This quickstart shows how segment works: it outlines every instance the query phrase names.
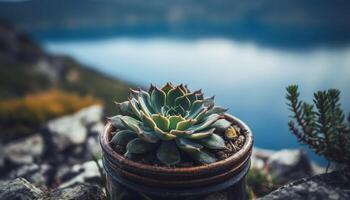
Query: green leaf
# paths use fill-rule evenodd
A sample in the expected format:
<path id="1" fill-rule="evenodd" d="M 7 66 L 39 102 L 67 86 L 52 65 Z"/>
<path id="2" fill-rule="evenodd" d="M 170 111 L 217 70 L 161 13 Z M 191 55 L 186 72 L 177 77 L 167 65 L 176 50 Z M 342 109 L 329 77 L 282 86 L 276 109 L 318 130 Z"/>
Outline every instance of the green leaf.
<path id="1" fill-rule="evenodd" d="M 176 129 L 176 125 L 180 122 L 186 120 L 180 115 L 176 116 L 170 116 L 169 119 L 170 124 L 169 126 L 169 130 L 171 130 Z"/>
<path id="2" fill-rule="evenodd" d="M 158 134 L 154 131 L 149 131 L 143 130 L 142 132 L 142 136 L 143 135 L 145 136 L 140 138 L 142 139 L 145 138 L 144 140 L 151 143 L 156 143 L 158 142 L 160 138 Z"/>
<path id="3" fill-rule="evenodd" d="M 213 133 L 215 130 L 215 128 L 211 128 L 213 129 L 205 130 L 207 131 L 197 132 L 187 136 L 187 138 L 192 139 L 202 139 L 208 137 L 213 134 Z"/>
<path id="4" fill-rule="evenodd" d="M 202 111 L 203 107 L 202 108 L 203 104 L 203 101 L 201 100 L 197 100 L 192 104 L 189 114 L 185 117 L 188 118 L 194 118 L 197 114 L 198 116 L 198 113 Z"/>
<path id="5" fill-rule="evenodd" d="M 193 133 L 192 131 L 182 130 L 172 130 L 171 129 L 170 134 L 175 135 L 177 136 L 175 137 L 187 137 Z"/>
<path id="6" fill-rule="evenodd" d="M 153 112 L 153 109 L 150 102 L 150 97 L 148 93 L 142 90 L 139 92 L 138 101 L 140 106 L 143 111 L 146 115 L 151 116 Z"/>
<path id="7" fill-rule="evenodd" d="M 214 100 L 215 96 L 213 96 L 208 98 L 207 98 L 203 100 L 204 106 L 210 108 L 212 108 L 214 105 Z"/>
<path id="8" fill-rule="evenodd" d="M 107 118 L 107 119 L 112 125 L 114 127 L 118 129 L 126 129 L 125 125 L 122 123 L 121 119 L 122 115 L 118 115 L 111 117 Z"/>
<path id="9" fill-rule="evenodd" d="M 219 135 L 215 134 L 211 134 L 210 136 L 202 139 L 197 140 L 199 144 L 200 144 L 210 149 L 222 149 L 226 148 L 225 141 Z"/>
<path id="10" fill-rule="evenodd" d="M 167 82 L 169 83 L 165 83 L 167 84 L 165 85 L 160 89 L 167 94 L 170 90 L 174 89 L 174 88 L 171 83 Z"/>
<path id="11" fill-rule="evenodd" d="M 188 88 L 186 88 L 188 87 L 183 84 L 180 84 L 179 87 L 185 94 L 189 92 Z"/>
<path id="12" fill-rule="evenodd" d="M 197 100 L 203 100 L 204 96 L 203 98 L 203 94 L 201 90 L 198 90 L 194 92 L 195 95 Z"/>
<path id="13" fill-rule="evenodd" d="M 163 106 L 161 109 L 161 114 L 163 115 L 167 115 L 167 111 L 170 109 L 166 106 Z"/>
<path id="14" fill-rule="evenodd" d="M 139 90 L 135 90 L 131 88 L 129 88 L 130 92 L 130 98 L 134 98 L 137 99 L 138 98 Z"/>
<path id="15" fill-rule="evenodd" d="M 157 144 L 147 142 L 139 138 L 135 138 L 128 143 L 126 147 L 128 153 L 141 154 L 143 154 L 151 151 L 155 149 L 156 145 Z"/>
<path id="16" fill-rule="evenodd" d="M 125 146 L 132 140 L 138 137 L 138 136 L 135 132 L 128 130 L 120 130 L 122 131 L 118 131 L 115 135 L 114 134 L 110 142 L 110 144 L 115 145 L 121 145 Z"/>
<path id="17" fill-rule="evenodd" d="M 187 139 L 183 138 L 178 138 L 175 140 L 178 147 L 183 151 L 187 152 L 200 151 L 203 147 L 203 146 L 197 143 L 195 143 Z"/>
<path id="18" fill-rule="evenodd" d="M 189 100 L 190 101 L 190 105 L 191 105 L 197 100 L 195 94 L 196 93 L 189 93 L 185 95 Z"/>
<path id="19" fill-rule="evenodd" d="M 162 140 L 172 140 L 176 138 L 176 136 L 174 135 L 163 131 L 157 127 L 155 127 L 154 130 Z"/>
<path id="20" fill-rule="evenodd" d="M 214 106 L 214 107 L 208 110 L 207 115 L 208 116 L 212 114 L 217 114 L 221 115 L 225 113 L 225 112 L 229 109 L 218 106 Z"/>
<path id="21" fill-rule="evenodd" d="M 192 126 L 195 122 L 193 119 L 190 119 L 182 121 L 178 123 L 177 122 L 176 129 L 177 130 L 178 130 L 182 131 L 187 129 Z"/>
<path id="22" fill-rule="evenodd" d="M 168 119 L 165 117 L 159 114 L 153 114 L 152 116 L 152 120 L 154 121 L 158 128 L 159 128 L 164 131 L 167 131 L 169 128 L 170 123 Z"/>
<path id="23" fill-rule="evenodd" d="M 141 122 L 131 117 L 127 116 L 117 116 L 115 117 L 119 117 L 124 126 L 129 129 L 133 131 L 137 132 L 140 124 L 141 124 Z"/>
<path id="24" fill-rule="evenodd" d="M 157 125 L 156 124 L 151 117 L 146 116 L 141 110 L 141 118 L 143 123 L 152 129 L 155 129 L 153 128 Z"/>
<path id="25" fill-rule="evenodd" d="M 194 119 L 198 122 L 200 122 L 206 115 L 207 117 L 207 108 L 205 108 L 201 109 L 201 110 L 195 117 L 194 115 Z"/>
<path id="26" fill-rule="evenodd" d="M 131 117 L 125 116 L 121 116 L 120 118 L 124 126 L 133 131 L 137 133 L 139 137 L 140 138 L 150 143 L 156 143 L 158 139 L 159 138 L 149 137 L 147 134 L 146 135 L 144 130 L 140 128 L 141 122 Z"/>
<path id="27" fill-rule="evenodd" d="M 166 115 L 170 116 L 174 115 L 178 115 L 178 113 L 174 108 L 170 108 L 166 111 Z"/>
<path id="28" fill-rule="evenodd" d="M 202 122 L 198 124 L 194 125 L 188 129 L 191 130 L 195 132 L 197 132 L 205 129 L 209 127 L 210 126 L 219 119 L 221 118 L 221 116 L 216 114 L 213 114 L 211 115 Z"/>
<path id="29" fill-rule="evenodd" d="M 166 103 L 166 93 L 159 89 L 160 88 L 155 87 L 152 92 L 151 95 L 151 102 L 153 106 L 157 112 L 161 113 L 161 109 Z"/>
<path id="30" fill-rule="evenodd" d="M 117 113 L 121 115 L 129 115 L 133 114 L 128 101 L 125 101 L 120 103 L 116 102 L 115 102 L 117 109 Z"/>
<path id="31" fill-rule="evenodd" d="M 188 152 L 189 155 L 196 161 L 203 164 L 210 164 L 216 162 L 217 160 L 214 156 L 201 150 L 201 151 Z"/>
<path id="32" fill-rule="evenodd" d="M 172 106 L 170 107 L 175 107 L 175 102 L 176 98 L 183 96 L 185 93 L 180 89 L 181 88 L 177 86 L 177 87 L 170 90 L 167 94 L 167 105 Z"/>
<path id="33" fill-rule="evenodd" d="M 138 103 L 136 99 L 129 99 L 129 105 L 133 113 L 140 119 L 141 119 L 141 116 L 138 106 L 137 102 Z"/>
<path id="34" fill-rule="evenodd" d="M 231 126 L 231 122 L 230 122 L 225 119 L 220 119 L 218 120 L 209 127 L 217 128 L 215 129 L 218 130 L 218 131 L 223 133 L 223 132 Z"/>
<path id="35" fill-rule="evenodd" d="M 174 165 L 180 162 L 180 153 L 174 141 L 163 141 L 157 151 L 157 157 L 160 161 L 166 165 Z"/>
<path id="36" fill-rule="evenodd" d="M 179 115 L 184 116 L 185 112 L 185 110 L 180 106 L 175 107 L 174 109 L 176 112 L 176 114 L 181 114 Z"/>
<path id="37" fill-rule="evenodd" d="M 175 99 L 175 105 L 177 106 L 181 106 L 184 110 L 188 110 L 190 108 L 191 104 L 190 100 L 184 95 L 184 96 L 179 97 Z"/>
<path id="38" fill-rule="evenodd" d="M 148 91 L 149 94 L 152 94 L 153 90 L 157 87 L 152 84 L 151 83 Z"/>

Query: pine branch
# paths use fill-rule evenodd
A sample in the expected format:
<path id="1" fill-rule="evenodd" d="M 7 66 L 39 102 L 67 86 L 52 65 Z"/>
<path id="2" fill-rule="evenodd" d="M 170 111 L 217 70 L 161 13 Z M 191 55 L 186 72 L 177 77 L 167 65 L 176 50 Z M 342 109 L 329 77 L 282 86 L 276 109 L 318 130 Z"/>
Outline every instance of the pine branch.
<path id="1" fill-rule="evenodd" d="M 349 126 L 350 122 L 350 113 L 347 119 L 347 124 L 345 121 L 345 116 L 341 108 L 340 97 L 340 91 L 335 89 L 331 89 L 327 91 L 319 91 L 314 94 L 314 105 L 299 101 L 299 97 L 298 86 L 292 85 L 286 88 L 287 92 L 286 98 L 289 102 L 287 104 L 294 115 L 292 117 L 295 121 L 291 120 L 288 124 L 290 130 L 298 139 L 298 141 L 306 144 L 318 154 L 325 156 L 327 160 L 334 162 L 347 164 L 350 165 L 350 130 Z M 314 108 L 315 105 L 316 111 Z"/>
<path id="2" fill-rule="evenodd" d="M 306 123 L 304 119 L 303 121 L 303 112 L 302 108 L 303 102 L 299 101 L 298 99 L 300 94 L 298 91 L 298 86 L 296 85 L 292 85 L 285 88 L 287 89 L 287 93 L 286 97 L 288 101 L 291 102 L 286 104 L 291 108 L 289 108 L 294 114 L 293 118 L 295 118 L 298 124 L 301 128 L 303 132 L 303 133 L 300 134 L 311 135 L 310 130 L 310 128 L 308 128 Z"/>

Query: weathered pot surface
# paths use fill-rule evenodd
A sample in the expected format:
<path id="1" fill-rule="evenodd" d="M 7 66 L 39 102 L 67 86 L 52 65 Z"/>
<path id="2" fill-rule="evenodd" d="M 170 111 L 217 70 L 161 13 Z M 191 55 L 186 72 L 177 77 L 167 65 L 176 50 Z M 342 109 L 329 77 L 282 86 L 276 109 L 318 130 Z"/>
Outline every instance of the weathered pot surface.
<path id="1" fill-rule="evenodd" d="M 252 132 L 246 124 L 234 116 L 229 115 L 225 115 L 226 119 L 241 128 L 245 137 L 245 141 L 243 146 L 238 152 L 227 158 L 211 164 L 192 167 L 175 168 L 149 165 L 133 161 L 124 157 L 113 150 L 109 144 L 113 128 L 111 124 L 107 124 L 105 130 L 100 137 L 100 141 L 103 153 L 104 166 L 110 179 L 117 182 L 125 182 L 126 185 L 135 184 L 141 186 L 139 187 L 166 189 L 168 192 L 173 190 L 175 191 L 188 189 L 193 190 L 195 187 L 199 189 L 204 187 L 217 186 L 221 184 L 223 188 L 241 181 L 249 169 L 250 157 L 252 150 L 253 143 Z M 220 183 L 227 183 L 223 185 Z"/>

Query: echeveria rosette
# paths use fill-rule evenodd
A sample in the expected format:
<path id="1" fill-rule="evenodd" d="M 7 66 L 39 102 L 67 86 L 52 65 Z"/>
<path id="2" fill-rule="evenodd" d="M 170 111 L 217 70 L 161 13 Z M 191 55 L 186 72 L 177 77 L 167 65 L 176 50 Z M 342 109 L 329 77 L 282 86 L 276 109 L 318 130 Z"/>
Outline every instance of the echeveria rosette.
<path id="1" fill-rule="evenodd" d="M 229 132 L 232 127 L 230 122 L 224 119 L 224 115 L 227 109 L 218 106 L 214 106 L 214 97 L 204 98 L 201 90 L 192 92 L 184 85 L 173 86 L 172 84 L 168 83 L 161 88 L 152 85 L 147 92 L 141 89 L 131 91 L 129 100 L 121 103 L 116 103 L 118 109 L 119 115 L 109 118 L 110 123 L 115 127 L 117 131 L 111 140 L 111 145 L 122 145 L 126 147 L 126 155 L 135 154 L 145 154 L 151 152 L 155 152 L 158 159 L 165 165 L 174 165 L 181 161 L 181 151 L 190 156 L 194 161 L 207 164 L 217 161 L 217 158 L 209 150 L 215 150 L 226 149 L 225 142 L 223 138 L 224 134 Z"/>

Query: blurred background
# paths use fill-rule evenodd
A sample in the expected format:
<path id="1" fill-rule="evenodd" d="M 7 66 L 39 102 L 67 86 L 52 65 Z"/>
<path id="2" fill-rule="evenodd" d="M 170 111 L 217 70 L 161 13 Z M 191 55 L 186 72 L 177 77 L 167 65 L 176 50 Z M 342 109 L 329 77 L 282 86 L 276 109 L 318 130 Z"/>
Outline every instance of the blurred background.
<path id="1" fill-rule="evenodd" d="M 257 147 L 276 150 L 299 147 L 296 138 L 289 133 L 287 123 L 289 113 L 285 104 L 285 87 L 290 84 L 300 84 L 303 99 L 311 101 L 313 92 L 320 89 L 337 88 L 341 90 L 343 107 L 347 114 L 350 109 L 350 2 L 338 0 L 310 0 L 304 1 L 248 0 L 244 1 L 230 0 L 127 0 L 0 0 L 0 136 L 2 141 L 10 141 L 39 131 L 49 120 L 72 113 L 94 104 L 104 105 L 104 116 L 110 116 L 115 112 L 113 102 L 126 100 L 129 87 L 148 87 L 150 83 L 162 85 L 166 82 L 184 83 L 193 89 L 202 88 L 207 96 L 215 95 L 217 104 L 227 107 L 230 114 L 237 116 L 247 123 L 253 130 Z M 310 152 L 311 158 L 323 165 L 323 160 Z"/>

